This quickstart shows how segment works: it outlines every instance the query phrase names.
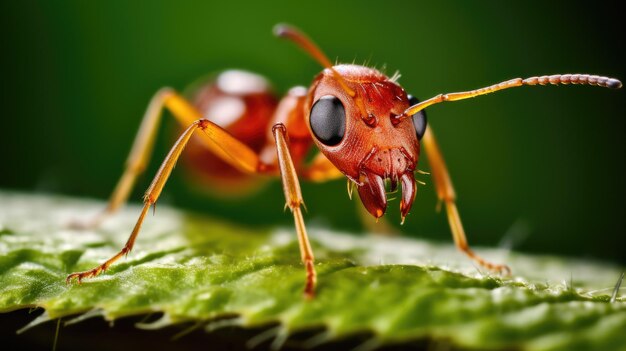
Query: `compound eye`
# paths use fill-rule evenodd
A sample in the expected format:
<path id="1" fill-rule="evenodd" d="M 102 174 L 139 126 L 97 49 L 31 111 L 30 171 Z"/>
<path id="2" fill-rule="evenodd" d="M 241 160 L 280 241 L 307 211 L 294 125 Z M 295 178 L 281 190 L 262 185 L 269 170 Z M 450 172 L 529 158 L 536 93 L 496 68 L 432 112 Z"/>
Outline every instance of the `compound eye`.
<path id="1" fill-rule="evenodd" d="M 312 106 L 310 116 L 310 126 L 316 138 L 325 145 L 332 146 L 339 144 L 343 138 L 345 131 L 346 119 L 344 107 L 342 103 L 337 97 L 331 95 L 327 95 L 322 97 Z"/>
<path id="2" fill-rule="evenodd" d="M 422 110 L 412 116 L 413 124 L 415 128 L 418 140 L 421 140 L 425 132 L 427 125 L 427 117 L 425 111 L 426 110 Z M 420 102 L 418 98 L 408 95 L 410 105 L 412 106 Z"/>

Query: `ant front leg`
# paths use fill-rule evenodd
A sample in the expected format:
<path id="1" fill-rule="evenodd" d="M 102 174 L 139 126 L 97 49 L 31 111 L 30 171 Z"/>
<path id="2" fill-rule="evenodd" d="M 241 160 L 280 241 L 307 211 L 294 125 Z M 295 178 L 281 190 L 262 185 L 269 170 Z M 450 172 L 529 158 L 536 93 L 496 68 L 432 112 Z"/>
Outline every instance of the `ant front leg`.
<path id="1" fill-rule="evenodd" d="M 456 204 L 456 194 L 447 168 L 431 127 L 428 126 L 422 140 L 425 146 L 425 150 L 431 166 L 431 171 L 434 181 L 439 201 L 445 203 L 449 223 L 452 233 L 454 241 L 458 249 L 464 253 L 480 265 L 490 270 L 498 272 L 503 272 L 508 275 L 512 272 L 508 266 L 500 264 L 494 264 L 477 255 L 469 246 Z"/>
<path id="2" fill-rule="evenodd" d="M 281 122 L 273 126 L 272 131 L 275 140 L 279 166 L 281 175 L 283 188 L 286 200 L 286 207 L 289 207 L 293 215 L 298 238 L 302 262 L 306 270 L 306 282 L 304 291 L 305 297 L 310 298 L 314 297 L 316 282 L 316 273 L 314 265 L 314 257 L 311 246 L 309 242 L 306 229 L 302 215 L 301 208 L 304 204 L 295 167 L 290 154 L 286 139 L 287 133 L 287 129 Z"/>
<path id="3" fill-rule="evenodd" d="M 129 253 L 132 249 L 148 210 L 155 204 L 176 163 L 188 142 L 196 131 L 202 131 L 201 136 L 214 147 L 210 149 L 232 165 L 257 170 L 259 163 L 258 157 L 250 148 L 233 137 L 216 124 L 205 119 L 198 119 L 189 126 L 182 134 L 169 152 L 144 196 L 144 205 L 138 220 L 125 245 L 119 252 L 100 265 L 88 271 L 73 273 L 67 276 L 66 281 L 68 283 L 75 279 L 80 283 L 85 278 L 94 277 L 105 271 L 116 261 Z"/>

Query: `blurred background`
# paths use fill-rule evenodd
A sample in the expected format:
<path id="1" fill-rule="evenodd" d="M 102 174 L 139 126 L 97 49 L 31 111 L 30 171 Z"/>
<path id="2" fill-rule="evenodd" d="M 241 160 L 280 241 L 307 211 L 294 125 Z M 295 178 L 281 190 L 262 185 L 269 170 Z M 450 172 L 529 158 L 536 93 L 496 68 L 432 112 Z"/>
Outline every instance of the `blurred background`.
<path id="1" fill-rule="evenodd" d="M 200 76 L 228 68 L 243 68 L 268 76 L 279 95 L 295 85 L 308 85 L 321 68 L 293 44 L 273 38 L 271 28 L 280 21 L 294 24 L 310 35 L 333 60 L 385 66 L 388 74 L 401 71 L 400 82 L 409 93 L 424 99 L 439 93 L 473 89 L 511 78 L 542 74 L 587 72 L 626 79 L 622 13 L 611 2 L 415 2 L 335 1 L 281 2 L 127 1 L 88 2 L 82 1 L 22 1 L 1 3 L 3 43 L 0 189 L 30 192 L 43 192 L 106 199 L 118 180 L 145 107 L 156 90 L 166 85 L 181 90 Z M 432 107 L 428 111 L 430 125 L 434 126 L 458 192 L 460 209 L 471 245 L 497 245 L 503 237 L 516 238 L 515 248 L 526 252 L 564 254 L 626 263 L 625 208 L 625 92 L 592 87 L 566 86 L 515 89 L 475 99 Z M 293 218 L 282 211 L 284 200 L 279 181 L 273 181 L 252 196 L 235 200 L 206 196 L 178 166 L 159 202 L 252 225 L 290 226 Z M 347 199 L 345 180 L 321 184 L 302 184 L 309 224 L 362 233 L 356 202 Z M 405 235 L 451 243 L 446 216 L 435 212 L 436 197 L 429 177 L 421 177 L 428 185 L 420 187 L 414 207 L 404 226 L 399 227 L 398 201 L 390 203 L 387 219 Z M 173 120 L 166 116 L 149 169 L 130 197 L 137 203 L 173 141 Z M 419 168 L 430 169 L 426 161 Z"/>

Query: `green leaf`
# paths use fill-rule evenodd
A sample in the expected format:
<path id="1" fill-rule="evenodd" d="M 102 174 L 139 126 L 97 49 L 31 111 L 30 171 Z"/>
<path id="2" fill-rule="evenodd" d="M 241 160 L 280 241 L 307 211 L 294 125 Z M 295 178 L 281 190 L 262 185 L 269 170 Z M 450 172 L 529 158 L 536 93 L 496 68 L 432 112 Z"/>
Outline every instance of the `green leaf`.
<path id="1" fill-rule="evenodd" d="M 523 255 L 500 250 L 478 249 L 487 259 L 510 264 L 515 276 L 503 279 L 480 271 L 451 245 L 437 245 L 413 239 L 350 235 L 321 229 L 311 229 L 310 233 L 317 259 L 318 285 L 316 298 L 310 301 L 303 299 L 304 273 L 293 228 L 271 229 L 253 229 L 163 207 L 146 220 L 133 251 L 104 274 L 77 285 L 65 285 L 67 273 L 91 268 L 117 252 L 122 247 L 139 213 L 138 207 L 132 205 L 95 231 L 71 231 L 64 226 L 73 219 L 88 218 L 103 207 L 102 203 L 58 197 L 0 193 L 0 313 L 38 306 L 46 312 L 30 325 L 75 314 L 74 323 L 96 315 L 111 319 L 162 311 L 163 318 L 144 327 L 155 328 L 191 321 L 206 323 L 210 330 L 212 321 L 224 321 L 247 328 L 280 324 L 265 335 L 279 347 L 291 334 L 321 327 L 326 331 L 309 340 L 308 346 L 366 332 L 373 336 L 362 348 L 421 339 L 446 340 L 461 348 L 545 350 L 624 350 L 626 346 L 626 299 L 622 293 L 610 301 L 620 270 L 612 265 L 556 257 Z"/>

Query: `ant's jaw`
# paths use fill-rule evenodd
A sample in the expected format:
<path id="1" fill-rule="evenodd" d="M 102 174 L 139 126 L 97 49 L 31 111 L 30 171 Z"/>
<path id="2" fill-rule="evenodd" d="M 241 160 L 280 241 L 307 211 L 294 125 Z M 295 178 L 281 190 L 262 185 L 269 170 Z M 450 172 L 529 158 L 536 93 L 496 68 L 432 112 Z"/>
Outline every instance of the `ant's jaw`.
<path id="1" fill-rule="evenodd" d="M 404 219 L 408 214 L 411 208 L 415 198 L 416 192 L 416 182 L 414 176 L 413 171 L 405 173 L 401 176 L 402 192 L 402 197 L 400 205 L 401 217 L 402 217 L 401 222 L 404 223 Z"/>
<path id="2" fill-rule="evenodd" d="M 368 212 L 376 218 L 380 218 L 385 213 L 388 201 L 385 181 L 389 181 L 389 188 L 390 192 L 395 192 L 399 183 L 402 188 L 402 194 L 400 206 L 402 222 L 410 210 L 416 194 L 416 184 L 414 173 L 416 162 L 414 158 L 402 147 L 381 149 L 374 147 L 369 153 L 361 162 L 359 166 L 358 187 L 358 192 L 361 200 Z"/>
<path id="3" fill-rule="evenodd" d="M 357 186 L 360 199 L 368 212 L 376 218 L 380 218 L 385 213 L 387 204 L 385 187 L 383 178 L 376 174 L 369 172 L 361 173 L 359 180 L 361 184 Z"/>
<path id="4" fill-rule="evenodd" d="M 385 181 L 381 175 L 366 171 L 361 173 L 359 180 L 360 183 L 357 188 L 361 201 L 369 213 L 377 219 L 384 215 L 387 205 L 387 195 L 385 187 Z M 391 191 L 394 191 L 398 183 L 398 177 L 402 188 L 402 195 L 400 205 L 401 216 L 403 223 L 405 218 L 408 214 L 412 206 L 416 193 L 416 182 L 412 170 L 407 170 L 400 175 L 392 175 L 386 178 L 390 181 Z"/>

